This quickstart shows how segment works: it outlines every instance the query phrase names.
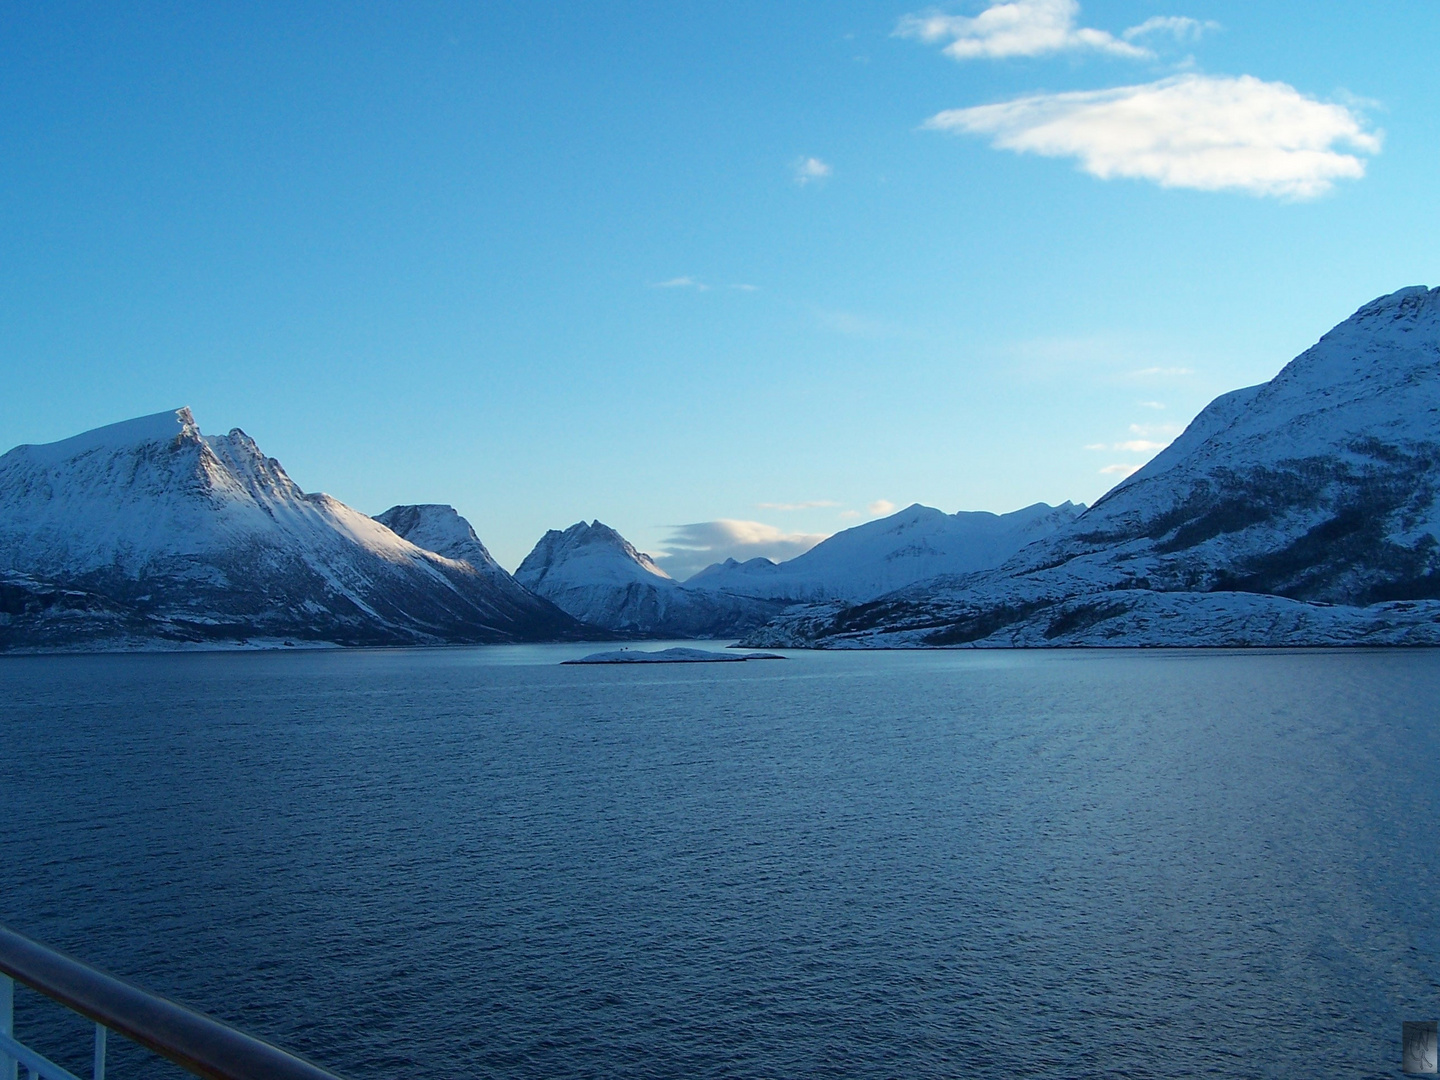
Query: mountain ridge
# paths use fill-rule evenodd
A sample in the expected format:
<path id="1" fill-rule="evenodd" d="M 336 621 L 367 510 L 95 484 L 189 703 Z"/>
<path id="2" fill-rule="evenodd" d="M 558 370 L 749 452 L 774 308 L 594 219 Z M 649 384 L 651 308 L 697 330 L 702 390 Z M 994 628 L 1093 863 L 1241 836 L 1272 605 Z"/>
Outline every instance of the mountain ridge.
<path id="1" fill-rule="evenodd" d="M 1410 286 L 1364 305 L 1265 383 L 1219 396 L 1151 463 L 1112 489 L 1072 524 L 1022 551 L 996 569 L 901 590 L 869 605 L 795 611 L 746 639 L 748 644 L 834 647 L 1149 644 L 1340 644 L 1349 641 L 1440 643 L 1440 353 L 1440 290 Z"/>
<path id="2" fill-rule="evenodd" d="M 839 600 L 862 602 L 944 574 L 969 573 L 999 565 L 1021 548 L 1072 521 L 1085 507 L 1066 502 L 1057 507 L 1040 502 L 1003 515 L 982 511 L 963 511 L 951 514 L 917 503 L 880 519 L 840 531 L 799 556 L 778 564 L 763 560 L 714 564 L 685 581 L 684 586 L 791 601 Z"/>
<path id="3" fill-rule="evenodd" d="M 746 644 L 767 647 L 958 647 L 1092 645 L 1440 644 L 1440 290 L 1415 285 L 1370 301 L 1264 383 L 1219 395 L 1167 448 L 1089 507 L 1037 504 L 1006 515 L 942 512 L 919 504 L 838 534 L 788 563 L 726 560 L 681 583 L 598 519 L 547 532 L 513 577 L 500 568 L 464 517 L 442 504 L 399 504 L 372 519 L 324 493 L 307 493 L 241 429 L 206 437 L 187 408 L 152 414 L 0 455 L 0 649 L 190 647 L 286 642 L 349 645 L 554 640 L 601 636 L 744 636 Z"/>
<path id="4" fill-rule="evenodd" d="M 337 644 L 418 644 L 592 637 L 570 617 L 523 591 L 504 591 L 468 564 L 419 548 L 381 524 L 323 493 L 307 494 L 239 428 L 220 436 L 203 436 L 188 407 L 110 425 L 50 444 L 22 445 L 0 457 L 0 575 L 6 595 L 0 617 L 0 649 L 211 645 L 290 640 Z"/>

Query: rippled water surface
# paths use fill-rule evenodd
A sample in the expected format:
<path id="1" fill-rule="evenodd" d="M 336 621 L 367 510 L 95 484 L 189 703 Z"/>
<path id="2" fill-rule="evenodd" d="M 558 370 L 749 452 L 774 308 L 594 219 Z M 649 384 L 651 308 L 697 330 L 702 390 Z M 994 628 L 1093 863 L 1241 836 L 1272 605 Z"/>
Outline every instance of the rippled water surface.
<path id="1" fill-rule="evenodd" d="M 1398 1074 L 1400 1021 L 1439 1016 L 1440 652 L 792 654 L 786 661 L 707 666 L 559 667 L 575 647 L 0 659 L 0 921 L 310 1056 L 351 1077 L 783 1077 L 1368 1076 Z M 26 992 L 16 1002 L 19 1032 L 77 1069 L 85 1062 L 84 1029 Z M 169 1067 L 123 1049 L 112 1055 L 111 1078 L 175 1076 Z"/>

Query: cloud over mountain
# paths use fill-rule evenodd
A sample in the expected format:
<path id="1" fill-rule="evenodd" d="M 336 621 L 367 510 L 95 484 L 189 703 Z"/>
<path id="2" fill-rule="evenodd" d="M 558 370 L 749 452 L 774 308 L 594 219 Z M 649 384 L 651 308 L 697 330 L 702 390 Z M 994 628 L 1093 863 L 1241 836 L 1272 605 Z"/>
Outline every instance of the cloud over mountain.
<path id="1" fill-rule="evenodd" d="M 672 577 L 682 580 L 713 563 L 732 558 L 742 562 L 755 557 L 764 557 L 777 561 L 793 558 L 805 552 L 827 538 L 827 534 L 788 532 L 761 522 L 731 519 L 720 519 L 675 526 L 666 541 L 666 554 L 656 554 L 656 560 Z"/>

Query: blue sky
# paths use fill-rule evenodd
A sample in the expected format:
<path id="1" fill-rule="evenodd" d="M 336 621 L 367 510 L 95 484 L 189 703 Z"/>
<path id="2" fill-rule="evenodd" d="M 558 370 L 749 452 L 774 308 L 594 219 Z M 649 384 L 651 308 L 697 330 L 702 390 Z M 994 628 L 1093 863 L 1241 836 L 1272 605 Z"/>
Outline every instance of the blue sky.
<path id="1" fill-rule="evenodd" d="M 1 445 L 54 440 L 101 424 L 188 403 L 207 432 L 242 426 L 302 484 L 374 514 L 397 502 L 449 502 L 470 518 L 502 563 L 513 567 L 545 529 L 599 517 L 681 571 L 723 554 L 791 554 L 815 538 L 916 500 L 950 511 L 1093 499 L 1167 440 L 1217 393 L 1264 380 L 1362 303 L 1407 284 L 1440 284 L 1440 4 L 1028 1 L 940 6 L 828 2 L 638 4 L 10 4 L 0 10 Z"/>

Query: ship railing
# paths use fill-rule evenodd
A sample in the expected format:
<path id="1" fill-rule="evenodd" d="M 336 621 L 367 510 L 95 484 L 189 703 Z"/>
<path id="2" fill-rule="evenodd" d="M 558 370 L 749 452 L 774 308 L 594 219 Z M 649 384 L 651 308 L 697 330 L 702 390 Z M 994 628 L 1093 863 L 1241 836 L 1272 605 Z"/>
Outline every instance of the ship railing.
<path id="1" fill-rule="evenodd" d="M 31 1080 L 83 1080 L 17 1040 L 14 1028 L 14 988 L 17 981 L 95 1023 L 95 1036 L 91 1080 L 105 1080 L 108 1033 L 115 1032 L 206 1080 L 341 1080 L 334 1073 L 203 1014 L 149 992 L 8 929 L 0 925 L 0 1080 L 18 1080 L 22 1066 Z"/>

